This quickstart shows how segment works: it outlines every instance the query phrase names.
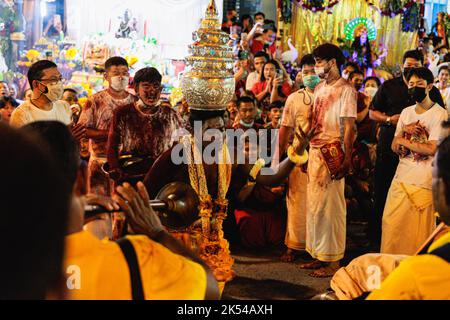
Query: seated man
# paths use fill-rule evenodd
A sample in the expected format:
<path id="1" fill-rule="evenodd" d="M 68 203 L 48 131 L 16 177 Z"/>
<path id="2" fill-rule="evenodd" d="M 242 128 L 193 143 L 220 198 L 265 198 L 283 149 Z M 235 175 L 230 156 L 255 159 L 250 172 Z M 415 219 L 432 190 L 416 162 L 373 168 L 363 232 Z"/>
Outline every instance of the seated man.
<path id="1" fill-rule="evenodd" d="M 408 259 L 402 262 L 398 268 L 394 270 L 382 284 L 380 289 L 374 291 L 368 298 L 368 300 L 402 299 L 403 300 L 430 300 L 435 299 L 442 300 L 446 300 L 450 299 L 450 233 L 448 233 L 437 241 L 427 250 L 427 254 L 419 255 Z M 450 156 L 450 137 L 447 137 L 439 146 L 438 151 L 435 157 L 433 169 L 433 201 L 441 220 L 448 226 L 450 226 L 450 174 L 449 170 Z"/>
<path id="2" fill-rule="evenodd" d="M 117 242 L 99 240 L 87 231 L 83 231 L 84 213 L 84 200 L 73 192 L 66 239 L 65 266 L 68 273 L 69 298 L 86 300 L 105 299 L 117 300 L 142 299 L 217 299 L 219 295 L 217 284 L 208 268 L 198 257 L 169 235 L 164 229 L 158 217 L 149 205 L 148 195 L 142 183 L 138 183 L 138 191 L 128 184 L 118 187 L 118 194 L 115 198 L 127 215 L 130 226 L 137 235 L 129 236 Z M 40 134 L 49 142 L 53 154 L 60 164 L 68 180 L 74 185 L 78 168 L 78 151 L 76 145 L 67 128 L 56 122 L 38 122 L 28 126 L 27 130 Z M 119 210 L 117 203 L 110 201 L 102 204 L 110 211 Z"/>
<path id="3" fill-rule="evenodd" d="M 183 128 L 183 122 L 179 114 L 172 108 L 161 104 L 160 97 L 162 89 L 161 83 L 162 77 L 155 68 L 145 68 L 138 71 L 134 78 L 135 90 L 139 98 L 137 102 L 119 107 L 114 113 L 112 123 L 110 127 L 107 151 L 108 155 L 109 172 L 117 184 L 125 181 L 136 182 L 146 174 L 157 157 L 173 146 L 172 135 L 177 129 Z M 121 163 L 120 156 L 126 157 L 127 162 Z"/>
<path id="4" fill-rule="evenodd" d="M 284 186 L 273 188 L 251 181 L 252 179 L 240 174 L 233 177 L 230 190 L 234 191 L 235 205 L 234 214 L 239 231 L 242 244 L 246 247 L 251 248 L 261 248 L 269 246 L 276 246 L 283 243 L 286 230 L 286 208 L 284 200 Z M 245 149 L 246 157 L 250 160 L 250 148 L 249 143 L 245 143 Z"/>

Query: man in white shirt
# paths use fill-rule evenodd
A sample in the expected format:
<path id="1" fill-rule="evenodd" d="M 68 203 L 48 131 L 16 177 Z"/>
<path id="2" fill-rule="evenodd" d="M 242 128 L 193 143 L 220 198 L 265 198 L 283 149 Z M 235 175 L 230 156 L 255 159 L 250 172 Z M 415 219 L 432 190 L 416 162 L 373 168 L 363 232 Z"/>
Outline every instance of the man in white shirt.
<path id="1" fill-rule="evenodd" d="M 248 75 L 246 83 L 246 89 L 247 91 L 251 91 L 256 83 L 260 81 L 261 74 L 264 64 L 269 61 L 269 57 L 267 53 L 260 51 L 255 54 L 254 59 L 254 63 L 255 71 L 252 72 Z"/>
<path id="2" fill-rule="evenodd" d="M 11 116 L 10 125 L 14 127 L 21 127 L 33 122 L 40 121 L 51 121 L 49 120 L 59 121 L 70 127 L 76 139 L 79 140 L 84 134 L 84 128 L 80 126 L 71 125 L 71 115 L 70 106 L 66 103 L 60 100 L 63 94 L 63 86 L 62 77 L 55 64 L 48 60 L 42 60 L 33 64 L 30 68 L 27 75 L 30 86 L 33 92 L 31 100 L 25 102 L 15 109 Z"/>
<path id="3" fill-rule="evenodd" d="M 445 135 L 441 125 L 448 117 L 446 110 L 431 100 L 429 94 L 433 86 L 433 74 L 428 68 L 414 68 L 407 77 L 409 92 L 417 103 L 403 110 L 400 116 L 391 149 L 400 156 L 400 161 L 389 191 L 383 215 L 381 253 L 413 255 L 432 233 L 435 228 L 436 220 L 432 200 L 432 158 L 436 152 L 438 141 Z"/>

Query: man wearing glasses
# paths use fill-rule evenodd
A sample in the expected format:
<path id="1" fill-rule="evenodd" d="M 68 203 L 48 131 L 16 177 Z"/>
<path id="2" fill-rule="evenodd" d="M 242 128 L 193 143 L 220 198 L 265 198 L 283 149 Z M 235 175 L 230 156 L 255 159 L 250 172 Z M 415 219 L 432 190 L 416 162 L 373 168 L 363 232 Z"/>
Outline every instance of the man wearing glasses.
<path id="1" fill-rule="evenodd" d="M 109 128 L 111 123 L 114 112 L 118 107 L 131 104 L 135 102 L 137 98 L 130 94 L 127 90 L 129 82 L 129 67 L 127 61 L 121 57 L 112 57 L 105 62 L 105 79 L 109 84 L 108 88 L 94 95 L 89 98 L 78 122 L 86 126 L 86 134 L 90 141 L 90 148 L 91 152 L 88 167 L 88 178 L 87 187 L 88 193 L 109 196 L 111 193 L 111 180 L 103 172 L 102 167 L 107 161 L 107 144 Z"/>
<path id="2" fill-rule="evenodd" d="M 15 127 L 21 127 L 31 122 L 51 120 L 59 121 L 67 125 L 71 125 L 71 113 L 69 105 L 61 100 L 63 93 L 63 86 L 62 77 L 57 68 L 57 65 L 50 61 L 46 60 L 41 60 L 32 65 L 29 70 L 27 75 L 32 93 L 31 100 L 26 101 L 15 110 L 11 116 L 10 124 Z M 83 130 L 77 126 L 77 132 L 79 133 Z"/>

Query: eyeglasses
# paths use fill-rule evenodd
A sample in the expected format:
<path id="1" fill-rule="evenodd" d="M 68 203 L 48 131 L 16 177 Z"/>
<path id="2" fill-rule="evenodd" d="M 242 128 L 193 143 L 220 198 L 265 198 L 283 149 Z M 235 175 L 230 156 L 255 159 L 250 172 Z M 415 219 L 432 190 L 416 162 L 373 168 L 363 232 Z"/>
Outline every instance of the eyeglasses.
<path id="1" fill-rule="evenodd" d="M 38 81 L 43 82 L 45 82 L 51 85 L 54 85 L 58 83 L 59 82 L 63 81 L 63 78 L 61 77 L 57 78 L 43 79 L 38 79 Z"/>

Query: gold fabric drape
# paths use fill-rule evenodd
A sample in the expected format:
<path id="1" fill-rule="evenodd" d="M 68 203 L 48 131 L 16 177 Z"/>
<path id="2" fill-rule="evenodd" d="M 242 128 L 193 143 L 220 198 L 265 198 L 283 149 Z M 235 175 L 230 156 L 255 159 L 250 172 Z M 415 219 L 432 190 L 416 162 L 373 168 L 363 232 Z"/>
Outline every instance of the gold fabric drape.
<path id="1" fill-rule="evenodd" d="M 375 52 L 380 52 L 379 45 L 382 44 L 388 48 L 388 54 L 384 61 L 388 66 L 394 66 L 401 63 L 403 52 L 417 47 L 418 41 L 418 36 L 417 32 L 410 32 L 406 33 L 401 31 L 401 15 L 398 15 L 394 18 L 383 16 L 375 10 L 370 7 L 365 0 L 341 0 L 338 4 L 333 7 L 330 15 L 325 11 L 315 13 L 302 7 L 294 2 L 293 7 L 292 24 L 284 29 L 282 43 L 287 44 L 288 37 L 291 36 L 294 44 L 299 51 L 299 57 L 311 52 L 317 46 L 323 43 L 328 42 L 338 44 L 337 38 L 345 38 L 344 29 L 348 22 L 353 19 L 359 17 L 366 17 L 372 20 L 377 28 L 377 38 L 375 48 Z M 378 6 L 378 1 L 372 1 Z"/>

